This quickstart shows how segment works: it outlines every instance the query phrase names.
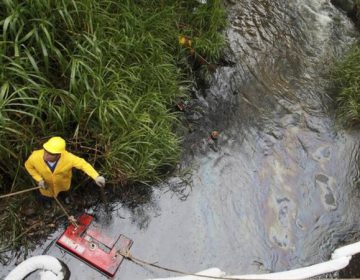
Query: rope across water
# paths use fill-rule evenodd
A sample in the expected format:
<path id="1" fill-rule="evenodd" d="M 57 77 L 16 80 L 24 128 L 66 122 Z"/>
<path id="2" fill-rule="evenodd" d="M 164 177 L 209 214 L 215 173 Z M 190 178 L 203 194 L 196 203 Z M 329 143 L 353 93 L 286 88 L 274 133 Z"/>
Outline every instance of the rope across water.
<path id="1" fill-rule="evenodd" d="M 341 247 L 335 250 L 332 255 L 330 261 L 324 262 L 310 266 L 287 271 L 267 274 L 253 274 L 233 276 L 218 276 L 204 275 L 186 272 L 179 270 L 159 265 L 146 261 L 142 260 L 131 255 L 130 251 L 122 252 L 118 251 L 118 254 L 131 261 L 139 265 L 145 265 L 166 271 L 184 275 L 196 277 L 191 279 L 201 278 L 230 280 L 229 279 L 235 280 L 244 279 L 304 279 L 336 271 L 346 267 L 354 254 L 360 253 L 360 241 L 352 244 Z M 77 223 L 71 219 L 71 217 L 58 199 L 54 195 L 54 198 L 71 223 L 76 227 L 78 227 Z M 39 189 L 41 187 L 35 187 L 28 189 L 0 196 L 0 199 Z M 175 279 L 173 278 L 165 278 L 168 279 Z"/>
<path id="2" fill-rule="evenodd" d="M 142 260 L 131 255 L 130 251 L 122 252 L 117 252 L 123 257 L 139 265 L 145 266 L 143 265 L 154 267 L 158 269 L 188 276 L 190 277 L 177 277 L 163 278 L 151 279 L 154 280 L 166 279 L 168 280 L 185 279 L 189 280 L 202 278 L 207 279 L 223 279 L 227 280 L 230 279 L 234 280 L 245 279 L 304 279 L 320 275 L 337 271 L 346 267 L 349 263 L 353 255 L 360 253 L 360 242 L 356 242 L 339 248 L 334 251 L 329 261 L 324 262 L 310 266 L 287 271 L 264 274 L 256 274 L 238 275 L 226 276 L 222 273 L 223 276 L 215 276 L 200 274 L 190 273 L 171 268 L 166 267 Z"/>
<path id="3" fill-rule="evenodd" d="M 240 278 L 226 277 L 211 276 L 207 275 L 203 275 L 192 273 L 182 271 L 175 269 L 169 268 L 152 263 L 133 257 L 129 251 L 123 252 L 118 251 L 118 254 L 131 261 L 139 265 L 145 265 L 154 267 L 162 270 L 176 273 L 188 276 L 193 276 L 205 278 L 210 279 L 214 279 L 233 280 L 240 280 Z"/>

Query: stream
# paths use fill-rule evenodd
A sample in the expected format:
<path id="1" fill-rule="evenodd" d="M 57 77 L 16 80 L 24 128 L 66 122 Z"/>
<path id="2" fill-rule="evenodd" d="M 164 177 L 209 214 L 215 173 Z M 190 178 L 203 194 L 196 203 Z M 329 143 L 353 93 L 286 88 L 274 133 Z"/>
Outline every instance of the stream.
<path id="1" fill-rule="evenodd" d="M 204 86 L 187 105 L 190 110 L 184 113 L 191 130 L 185 140 L 185 152 L 181 165 L 187 180 L 181 175 L 170 178 L 166 184 L 154 187 L 146 202 L 134 207 L 128 207 L 120 203 L 114 203 L 110 206 L 115 209 L 101 226 L 108 235 L 117 236 L 120 232 L 135 241 L 130 251 L 135 257 L 187 272 L 196 272 L 215 266 L 230 274 L 259 273 L 281 271 L 314 264 L 328 260 L 334 249 L 348 243 L 360 240 L 360 222 L 359 131 L 349 131 L 336 124 L 329 72 L 330 67 L 350 46 L 358 34 L 350 20 L 327 0 L 227 0 L 229 24 L 225 34 L 229 47 L 224 65 L 217 68 L 216 72 L 204 82 Z M 69 266 L 73 279 L 107 279 L 98 272 L 52 245 L 46 253 L 61 259 Z M 175 276 L 174 273 L 142 267 L 125 260 L 114 278 L 132 280 Z M 30 254 L 41 254 L 47 246 L 64 231 L 60 227 L 50 238 Z M 13 269 L 13 264 L 1 269 L 0 278 Z M 215 130 L 220 132 L 218 140 L 212 140 L 208 135 Z"/>

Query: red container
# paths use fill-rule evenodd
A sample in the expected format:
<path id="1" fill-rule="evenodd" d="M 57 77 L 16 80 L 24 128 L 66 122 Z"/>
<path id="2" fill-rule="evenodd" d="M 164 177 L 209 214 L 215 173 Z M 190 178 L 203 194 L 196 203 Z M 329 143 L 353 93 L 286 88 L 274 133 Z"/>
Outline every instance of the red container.
<path id="1" fill-rule="evenodd" d="M 56 243 L 70 253 L 76 256 L 88 264 L 102 272 L 108 276 L 113 277 L 121 264 L 124 258 L 116 252 L 120 251 L 124 252 L 130 249 L 133 241 L 121 234 L 115 239 L 106 236 L 99 230 L 90 228 L 91 222 L 93 221 L 93 217 L 87 214 L 83 214 L 78 220 L 79 227 L 75 228 L 73 225 L 69 225 L 66 230 Z"/>

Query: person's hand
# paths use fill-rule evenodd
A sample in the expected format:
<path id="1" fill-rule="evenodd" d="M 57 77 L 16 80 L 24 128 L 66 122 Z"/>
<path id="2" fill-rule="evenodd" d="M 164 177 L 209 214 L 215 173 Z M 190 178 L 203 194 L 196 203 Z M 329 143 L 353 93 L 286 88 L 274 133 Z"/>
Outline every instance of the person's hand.
<path id="1" fill-rule="evenodd" d="M 44 180 L 42 180 L 38 182 L 38 186 L 43 189 L 46 190 L 47 188 L 46 184 L 45 184 Z"/>
<path id="2" fill-rule="evenodd" d="M 102 176 L 98 176 L 97 178 L 96 176 L 95 182 L 98 186 L 102 188 L 105 187 L 105 178 Z"/>

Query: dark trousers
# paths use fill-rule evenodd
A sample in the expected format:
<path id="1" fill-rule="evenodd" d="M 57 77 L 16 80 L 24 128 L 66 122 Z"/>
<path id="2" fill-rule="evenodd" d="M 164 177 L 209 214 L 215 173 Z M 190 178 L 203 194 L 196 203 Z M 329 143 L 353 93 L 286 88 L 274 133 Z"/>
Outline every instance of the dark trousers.
<path id="1" fill-rule="evenodd" d="M 53 200 L 54 202 L 54 198 L 45 196 L 38 192 L 37 197 L 38 201 L 43 204 L 48 203 L 52 203 Z M 67 197 L 71 197 L 70 196 L 69 192 L 60 192 L 58 195 L 59 200 L 63 202 L 64 202 Z"/>
<path id="2" fill-rule="evenodd" d="M 37 198 L 39 202 L 44 204 L 45 203 L 51 203 L 54 199 L 50 197 L 45 196 L 43 195 L 39 192 L 37 195 Z"/>

